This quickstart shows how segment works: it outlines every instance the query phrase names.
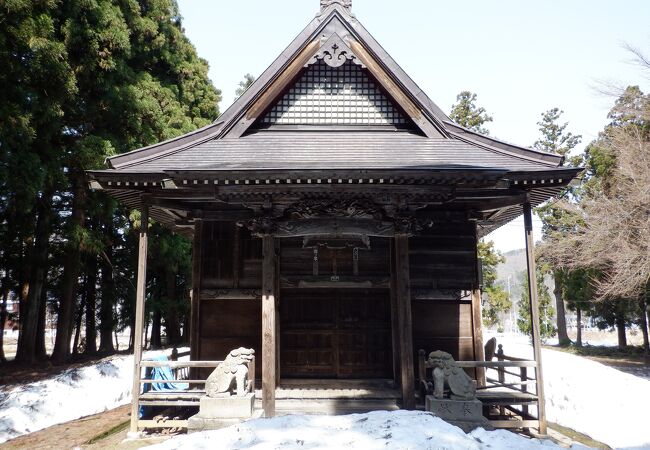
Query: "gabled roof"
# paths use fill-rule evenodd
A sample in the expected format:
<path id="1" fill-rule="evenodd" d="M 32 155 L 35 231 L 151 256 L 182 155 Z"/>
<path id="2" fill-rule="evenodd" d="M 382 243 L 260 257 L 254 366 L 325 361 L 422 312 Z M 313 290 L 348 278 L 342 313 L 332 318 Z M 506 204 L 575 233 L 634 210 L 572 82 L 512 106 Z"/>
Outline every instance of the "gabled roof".
<path id="1" fill-rule="evenodd" d="M 151 207 L 151 216 L 168 227 L 190 235 L 193 227 L 188 220 L 195 212 L 193 207 L 203 201 L 229 208 L 228 199 L 245 191 L 250 195 L 266 198 L 269 188 L 291 192 L 305 192 L 310 185 L 329 185 L 332 191 L 356 195 L 360 192 L 396 192 L 401 186 L 431 195 L 438 187 L 473 190 L 473 195 L 460 193 L 455 198 L 464 209 L 472 201 L 481 201 L 484 220 L 479 222 L 481 236 L 518 216 L 523 195 L 535 206 L 560 193 L 581 169 L 562 167 L 563 158 L 481 135 L 455 124 L 414 82 L 349 11 L 350 0 L 321 0 L 322 10 L 252 85 L 213 124 L 176 138 L 107 159 L 110 170 L 88 171 L 93 186 L 102 188 L 126 205 L 137 208 L 145 195 L 158 195 L 158 203 Z M 395 107 L 401 120 L 391 122 L 393 127 L 358 121 L 342 125 L 336 122 L 279 124 L 262 119 L 281 102 L 308 70 L 323 62 L 335 68 L 354 63 L 381 93 L 370 97 L 380 98 L 381 108 Z M 394 110 L 387 117 L 397 117 Z"/>
<path id="2" fill-rule="evenodd" d="M 385 162 L 381 169 L 409 167 L 415 165 L 432 167 L 438 164 L 481 168 L 492 167 L 510 170 L 544 170 L 562 165 L 562 157 L 510 144 L 466 130 L 451 121 L 386 52 L 342 3 L 334 2 L 320 12 L 256 81 L 211 125 L 174 139 L 107 159 L 109 166 L 117 171 L 160 172 L 165 170 L 198 169 L 229 170 L 236 166 L 253 170 L 271 169 L 308 155 L 303 163 L 323 169 L 339 167 L 348 163 L 358 166 L 366 160 L 353 161 L 342 151 L 337 154 L 324 148 L 334 139 L 327 131 L 338 137 L 338 145 L 346 146 L 346 150 L 372 160 L 375 151 L 378 160 Z M 325 58 L 335 45 L 342 57 L 352 60 L 366 69 L 391 100 L 405 112 L 413 122 L 419 135 L 412 133 L 397 137 L 388 132 L 382 133 L 369 127 L 365 129 L 307 130 L 288 131 L 278 134 L 273 131 L 252 133 L 253 126 L 286 91 L 307 66 Z M 276 152 L 274 146 L 296 150 L 295 156 Z M 269 155 L 267 159 L 254 157 L 256 153 Z M 258 161 L 256 167 L 248 163 L 252 160 Z M 363 144 L 365 138 L 371 145 Z M 345 137 L 339 134 L 347 130 Z"/>

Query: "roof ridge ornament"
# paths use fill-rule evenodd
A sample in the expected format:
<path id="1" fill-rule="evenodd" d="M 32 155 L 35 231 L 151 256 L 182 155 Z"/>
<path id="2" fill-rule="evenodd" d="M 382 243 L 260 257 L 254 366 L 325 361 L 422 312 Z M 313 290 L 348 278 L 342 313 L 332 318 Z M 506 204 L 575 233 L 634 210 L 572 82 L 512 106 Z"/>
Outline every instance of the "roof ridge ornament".
<path id="1" fill-rule="evenodd" d="M 352 4 L 352 0 L 320 0 L 321 10 L 321 12 L 325 11 L 327 8 L 333 4 L 338 4 L 345 8 L 348 12 L 351 11 Z"/>

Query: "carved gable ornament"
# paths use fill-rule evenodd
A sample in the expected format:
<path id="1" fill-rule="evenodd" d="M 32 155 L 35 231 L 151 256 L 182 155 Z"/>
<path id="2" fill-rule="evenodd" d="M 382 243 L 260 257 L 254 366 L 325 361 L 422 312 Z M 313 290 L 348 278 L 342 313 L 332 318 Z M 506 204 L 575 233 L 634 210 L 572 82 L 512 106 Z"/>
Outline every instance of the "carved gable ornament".
<path id="1" fill-rule="evenodd" d="M 360 61 L 341 37 L 337 33 L 333 33 L 321 46 L 319 50 L 305 66 L 307 67 L 320 61 L 324 62 L 329 66 L 335 68 L 341 67 L 346 61 L 350 61 L 365 69 L 367 67 Z"/>

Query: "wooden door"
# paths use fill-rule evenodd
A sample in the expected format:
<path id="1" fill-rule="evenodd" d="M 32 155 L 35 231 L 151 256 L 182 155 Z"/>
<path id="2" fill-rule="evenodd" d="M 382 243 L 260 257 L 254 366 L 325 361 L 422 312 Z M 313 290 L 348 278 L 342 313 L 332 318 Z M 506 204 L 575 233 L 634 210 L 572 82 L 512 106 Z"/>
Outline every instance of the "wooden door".
<path id="1" fill-rule="evenodd" d="M 281 322 L 280 352 L 281 356 L 281 375 L 285 378 L 307 377 L 320 378 L 392 378 L 392 351 L 389 291 L 385 289 L 319 289 L 309 290 L 298 289 L 284 291 L 281 296 L 280 318 Z"/>

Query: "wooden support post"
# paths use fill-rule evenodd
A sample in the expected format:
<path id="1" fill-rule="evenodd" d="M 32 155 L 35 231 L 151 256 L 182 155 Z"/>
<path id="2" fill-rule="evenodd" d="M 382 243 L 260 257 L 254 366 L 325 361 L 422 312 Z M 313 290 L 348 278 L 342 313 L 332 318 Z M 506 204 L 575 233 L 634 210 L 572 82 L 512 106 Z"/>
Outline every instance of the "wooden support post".
<path id="1" fill-rule="evenodd" d="M 138 433 L 140 383 L 141 373 L 142 345 L 143 341 L 144 315 L 146 291 L 147 262 L 148 240 L 148 229 L 149 207 L 143 202 L 141 212 L 141 225 L 139 235 L 139 247 L 137 277 L 136 296 L 136 302 L 134 340 L 134 366 L 132 390 L 132 399 L 130 425 L 130 433 Z"/>
<path id="2" fill-rule="evenodd" d="M 277 363 L 276 354 L 277 345 L 276 326 L 276 287 L 275 248 L 273 236 L 269 235 L 263 236 L 262 299 L 262 404 L 265 417 L 273 417 L 275 414 L 275 400 L 276 378 Z"/>
<path id="3" fill-rule="evenodd" d="M 472 318 L 473 330 L 474 352 L 474 359 L 477 361 L 485 361 L 485 352 L 483 343 L 482 326 L 481 294 L 480 289 L 473 289 L 471 298 L 472 302 Z M 477 385 L 481 387 L 486 385 L 485 372 L 485 368 L 475 368 L 476 372 Z"/>
<path id="4" fill-rule="evenodd" d="M 201 220 L 196 220 L 194 227 L 192 258 L 192 279 L 191 302 L 190 327 L 190 360 L 200 360 L 200 337 L 201 333 L 200 326 L 200 301 L 202 258 L 202 245 L 203 223 Z M 198 378 L 198 369 L 192 369 L 190 378 Z"/>
<path id="5" fill-rule="evenodd" d="M 475 226 L 476 264 L 476 268 L 475 287 L 472 291 L 471 296 L 472 320 L 474 351 L 474 361 L 485 361 L 485 353 L 483 341 L 481 292 L 482 276 L 482 262 L 478 257 L 478 247 L 479 239 L 477 226 Z M 478 386 L 482 387 L 486 385 L 486 372 L 485 368 L 476 368 L 475 374 Z"/>
<path id="6" fill-rule="evenodd" d="M 280 241 L 277 239 L 274 240 L 274 249 L 276 257 L 275 260 L 275 312 L 276 318 L 275 322 L 276 326 L 275 330 L 276 342 L 276 366 L 275 370 L 276 374 L 276 386 L 280 386 L 281 376 L 281 358 L 280 349 L 281 343 L 280 341 L 281 331 L 280 327 L 281 321 L 279 316 L 280 312 L 280 259 L 276 256 L 280 254 Z"/>
<path id="7" fill-rule="evenodd" d="M 397 308 L 396 281 L 395 246 L 393 241 L 391 239 L 390 252 L 391 285 L 390 294 L 391 322 L 391 331 L 393 363 L 393 374 L 396 385 L 401 385 L 401 369 L 400 346 L 399 324 Z"/>
<path id="8" fill-rule="evenodd" d="M 397 306 L 398 326 L 398 331 L 400 346 L 400 357 L 402 397 L 402 407 L 405 409 L 415 409 L 414 381 L 415 375 L 414 370 L 412 334 L 411 298 L 410 287 L 410 273 L 408 235 L 404 234 L 397 234 L 394 239 L 395 245 L 395 293 Z"/>
<path id="9" fill-rule="evenodd" d="M 542 368 L 539 311 L 538 295 L 536 281 L 536 271 L 534 253 L 534 247 L 532 217 L 532 210 L 530 202 L 526 202 L 523 207 L 526 243 L 527 272 L 528 276 L 531 317 L 531 324 L 533 343 L 534 358 L 536 362 L 536 382 L 538 401 L 539 433 L 542 435 L 547 435 L 547 427 L 545 407 L 544 382 Z"/>

